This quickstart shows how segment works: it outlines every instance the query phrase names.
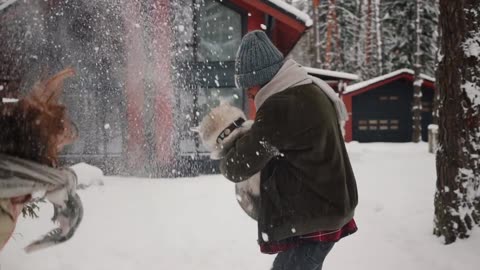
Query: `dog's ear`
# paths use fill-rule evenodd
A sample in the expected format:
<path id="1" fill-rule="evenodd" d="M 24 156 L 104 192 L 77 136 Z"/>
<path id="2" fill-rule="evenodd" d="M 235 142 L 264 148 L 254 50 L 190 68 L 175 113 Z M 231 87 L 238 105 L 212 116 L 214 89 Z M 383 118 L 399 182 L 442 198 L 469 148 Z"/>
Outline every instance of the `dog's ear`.
<path id="1" fill-rule="evenodd" d="M 64 80 L 76 74 L 73 68 L 68 68 L 56 74 L 47 80 L 36 83 L 33 88 L 31 92 L 27 98 L 30 99 L 39 101 L 40 103 L 49 104 L 53 104 L 58 103 L 60 97 L 63 89 Z"/>

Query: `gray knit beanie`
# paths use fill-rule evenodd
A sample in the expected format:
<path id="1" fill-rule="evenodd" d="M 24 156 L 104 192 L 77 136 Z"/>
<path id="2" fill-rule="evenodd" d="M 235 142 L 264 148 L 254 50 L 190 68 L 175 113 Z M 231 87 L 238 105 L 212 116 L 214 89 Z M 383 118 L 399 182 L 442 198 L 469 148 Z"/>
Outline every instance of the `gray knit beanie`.
<path id="1" fill-rule="evenodd" d="M 272 79 L 282 66 L 284 62 L 284 58 L 282 54 L 273 44 L 265 33 L 259 29 L 246 34 L 243 38 L 239 48 L 237 52 L 235 64 L 235 82 L 237 87 L 242 88 L 250 88 L 254 86 L 262 86 L 267 83 Z"/>

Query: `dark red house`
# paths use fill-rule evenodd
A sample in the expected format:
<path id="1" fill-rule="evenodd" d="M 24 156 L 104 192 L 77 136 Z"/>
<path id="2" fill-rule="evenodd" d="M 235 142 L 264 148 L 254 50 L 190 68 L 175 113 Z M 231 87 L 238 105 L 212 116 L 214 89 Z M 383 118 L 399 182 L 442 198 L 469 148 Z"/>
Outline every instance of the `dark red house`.
<path id="1" fill-rule="evenodd" d="M 345 139 L 348 143 L 350 141 L 369 142 L 410 142 L 412 133 L 412 113 L 413 91 L 414 74 L 412 70 L 406 69 L 403 69 L 375 78 L 348 86 L 342 94 L 342 98 L 347 107 L 349 114 L 349 120 L 346 124 L 346 132 Z M 422 87 L 422 141 L 428 141 L 428 126 L 432 121 L 432 111 L 435 87 L 433 78 L 425 75 L 421 75 L 423 80 Z"/>
<path id="2" fill-rule="evenodd" d="M 312 22 L 308 16 L 282 1 L 276 0 L 150 0 L 129 1 L 52 0 L 11 1 L 0 1 L 0 82 L 4 91 L 0 91 L 0 96 L 18 96 L 43 74 L 52 73 L 69 66 L 76 68 L 77 76 L 66 85 L 64 100 L 80 130 L 80 139 L 62 154 L 66 162 L 88 161 L 114 173 L 124 173 L 140 175 L 174 175 L 183 168 L 197 168 L 200 159 L 207 159 L 195 135 L 190 130 L 212 106 L 216 106 L 220 99 L 228 99 L 252 115 L 254 111 L 253 102 L 242 90 L 235 88 L 233 77 L 235 52 L 244 34 L 254 29 L 264 29 L 283 53 L 288 54 Z"/>

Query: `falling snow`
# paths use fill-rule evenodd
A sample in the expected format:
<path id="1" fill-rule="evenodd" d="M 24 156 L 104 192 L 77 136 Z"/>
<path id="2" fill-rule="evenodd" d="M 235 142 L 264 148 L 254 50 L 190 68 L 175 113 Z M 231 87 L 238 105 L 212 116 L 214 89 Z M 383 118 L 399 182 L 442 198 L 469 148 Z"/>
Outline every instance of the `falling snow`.
<path id="1" fill-rule="evenodd" d="M 263 232 L 260 234 L 262 235 L 262 239 L 264 242 L 268 242 L 269 241 L 269 237 L 267 233 Z"/>
<path id="2" fill-rule="evenodd" d="M 5 103 L 17 103 L 19 100 L 15 98 L 2 98 L 2 102 Z"/>

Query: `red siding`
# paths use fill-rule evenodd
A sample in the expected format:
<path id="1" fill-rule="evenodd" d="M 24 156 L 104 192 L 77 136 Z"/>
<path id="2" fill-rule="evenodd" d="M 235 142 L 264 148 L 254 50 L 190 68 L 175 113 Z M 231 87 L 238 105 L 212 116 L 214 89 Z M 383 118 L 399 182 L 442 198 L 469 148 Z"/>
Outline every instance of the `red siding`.
<path id="1" fill-rule="evenodd" d="M 261 1 L 241 0 L 231 0 L 231 2 L 252 15 L 248 18 L 248 31 L 260 29 L 260 25 L 264 23 L 264 15 L 267 14 L 275 18 L 276 22 L 275 28 L 272 34 L 274 42 L 283 54 L 287 55 L 295 45 L 306 30 L 304 23 L 297 20 L 290 15 L 283 12 Z"/>
<path id="2" fill-rule="evenodd" d="M 171 41 L 171 35 L 169 23 L 169 0 L 157 0 L 158 6 L 153 15 L 155 21 L 154 25 L 161 25 L 165 27 L 157 27 L 155 30 L 154 44 L 156 45 L 153 51 L 156 65 L 154 75 L 154 81 L 156 89 L 155 102 L 155 142 L 157 163 L 162 166 L 168 166 L 174 159 L 174 152 L 173 148 L 174 140 L 173 107 L 174 98 L 173 87 L 170 76 L 171 72 L 171 55 L 169 49 Z"/>
<path id="3" fill-rule="evenodd" d="M 125 88 L 128 130 L 127 150 L 128 156 L 128 165 L 134 169 L 138 164 L 142 164 L 144 160 L 144 156 L 143 147 L 145 143 L 143 114 L 144 98 L 143 72 L 145 63 L 145 54 L 143 45 L 141 41 L 142 37 L 141 32 L 136 29 L 133 22 L 140 22 L 140 4 L 137 2 L 127 1 L 125 11 L 123 15 L 125 20 L 126 32 L 126 36 L 125 43 L 127 56 L 126 67 L 127 72 L 126 77 Z"/>
<path id="4" fill-rule="evenodd" d="M 264 13 L 261 12 L 257 10 L 250 10 L 249 12 L 247 26 L 247 30 L 248 32 L 261 29 L 261 24 L 265 23 L 264 22 Z"/>

